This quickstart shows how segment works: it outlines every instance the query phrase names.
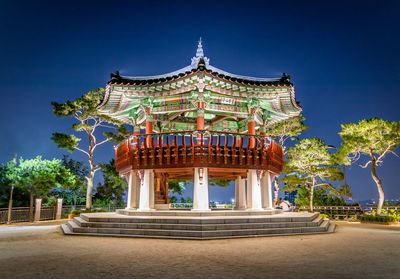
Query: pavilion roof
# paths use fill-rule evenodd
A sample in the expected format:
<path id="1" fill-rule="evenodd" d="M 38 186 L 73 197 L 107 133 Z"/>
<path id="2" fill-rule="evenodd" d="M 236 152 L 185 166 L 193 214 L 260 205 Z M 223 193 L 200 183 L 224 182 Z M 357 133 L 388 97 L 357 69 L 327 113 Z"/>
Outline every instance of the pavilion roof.
<path id="1" fill-rule="evenodd" d="M 138 85 L 144 85 L 157 84 L 167 82 L 193 74 L 201 72 L 207 73 L 215 77 L 241 84 L 261 86 L 291 86 L 290 76 L 289 76 L 284 73 L 281 77 L 273 78 L 263 78 L 246 76 L 234 74 L 228 72 L 213 66 L 209 64 L 209 58 L 204 56 L 201 39 L 200 39 L 196 53 L 196 56 L 192 58 L 192 64 L 169 73 L 151 76 L 121 76 L 118 71 L 111 74 L 111 78 L 108 84 Z"/>

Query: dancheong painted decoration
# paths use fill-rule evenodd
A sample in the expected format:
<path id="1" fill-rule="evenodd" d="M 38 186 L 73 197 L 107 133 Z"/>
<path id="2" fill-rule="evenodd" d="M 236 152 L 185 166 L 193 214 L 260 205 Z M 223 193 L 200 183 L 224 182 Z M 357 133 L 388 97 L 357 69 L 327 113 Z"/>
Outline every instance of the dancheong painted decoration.
<path id="1" fill-rule="evenodd" d="M 208 210 L 208 181 L 214 179 L 235 180 L 238 185 L 236 200 L 239 208 L 259 209 L 272 207 L 270 195 L 262 195 L 263 191 L 270 191 L 271 177 L 280 173 L 283 166 L 283 155 L 282 148 L 266 136 L 265 131 L 267 126 L 300 114 L 301 109 L 295 99 L 294 87 L 289 76 L 285 74 L 277 78 L 258 78 L 232 74 L 210 65 L 210 60 L 206 57 L 200 39 L 196 53 L 188 66 L 173 72 L 161 75 L 132 77 L 113 73 L 107 85 L 104 100 L 98 108 L 99 112 L 134 127 L 132 135 L 116 147 L 116 166 L 121 175 L 126 176 L 129 182 L 128 201 L 128 208 L 143 210 L 168 207 L 168 179 L 193 179 L 194 190 L 193 199 L 193 210 Z M 247 181 L 246 199 L 239 188 Z M 270 189 L 263 190 L 264 185 Z"/>

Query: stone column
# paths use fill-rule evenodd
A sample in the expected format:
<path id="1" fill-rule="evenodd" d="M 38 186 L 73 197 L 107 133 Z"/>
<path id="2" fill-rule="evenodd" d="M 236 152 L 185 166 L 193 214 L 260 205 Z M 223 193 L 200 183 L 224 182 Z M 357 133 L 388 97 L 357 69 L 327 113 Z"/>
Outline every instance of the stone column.
<path id="1" fill-rule="evenodd" d="M 234 208 L 237 209 L 238 207 L 238 194 L 239 182 L 240 176 L 238 176 L 236 180 L 235 178 L 235 183 L 234 188 L 235 192 L 234 199 L 235 203 Z"/>
<path id="2" fill-rule="evenodd" d="M 261 188 L 260 184 L 260 180 L 258 176 L 257 170 L 249 170 L 248 173 L 247 195 L 247 209 L 252 210 L 262 210 Z"/>
<path id="3" fill-rule="evenodd" d="M 150 186 L 150 192 L 149 205 L 150 209 L 154 209 L 155 207 L 155 185 L 154 172 L 155 171 L 151 170 L 150 175 L 150 183 L 149 188 Z"/>
<path id="4" fill-rule="evenodd" d="M 127 204 L 126 209 L 137 209 L 139 205 L 139 200 L 140 184 L 140 180 L 137 174 L 137 171 L 132 170 L 127 176 L 128 183 L 128 187 Z"/>
<path id="5" fill-rule="evenodd" d="M 245 179 L 243 179 L 239 175 L 235 181 L 235 194 L 236 208 L 239 209 L 245 209 L 246 207 L 246 196 L 245 183 Z"/>
<path id="6" fill-rule="evenodd" d="M 58 198 L 57 200 L 56 209 L 56 220 L 61 219 L 62 213 L 62 206 L 63 200 L 62 198 Z"/>
<path id="7" fill-rule="evenodd" d="M 191 210 L 198 211 L 210 211 L 209 207 L 208 186 L 208 169 L 206 168 L 194 168 L 194 181 L 193 202 L 193 209 Z"/>
<path id="8" fill-rule="evenodd" d="M 153 209 L 150 207 L 154 207 L 151 203 L 151 190 L 154 189 L 154 184 L 152 188 L 151 186 L 152 176 L 153 170 L 144 170 L 143 173 L 143 177 L 141 177 L 140 190 L 139 197 L 139 206 L 138 210 L 143 211 L 147 211 Z"/>
<path id="9" fill-rule="evenodd" d="M 34 220 L 35 222 L 40 221 L 41 211 L 41 206 L 42 200 L 41 198 L 37 198 L 36 200 L 35 198 L 35 209 Z"/>
<path id="10" fill-rule="evenodd" d="M 265 171 L 263 176 L 261 180 L 262 201 L 262 207 L 267 210 L 271 210 L 275 208 L 273 207 L 272 190 L 272 179 L 270 173 L 267 171 Z"/>

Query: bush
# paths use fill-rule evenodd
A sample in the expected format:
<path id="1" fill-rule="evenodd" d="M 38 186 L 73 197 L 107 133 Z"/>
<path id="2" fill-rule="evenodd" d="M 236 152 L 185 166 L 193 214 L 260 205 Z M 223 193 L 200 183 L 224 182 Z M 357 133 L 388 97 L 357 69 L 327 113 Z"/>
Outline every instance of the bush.
<path id="1" fill-rule="evenodd" d="M 96 209 L 89 209 L 73 210 L 71 211 L 70 214 L 78 216 L 79 214 L 84 213 L 88 213 L 103 212 L 107 212 L 103 209 L 99 208 L 94 208 Z"/>
<path id="2" fill-rule="evenodd" d="M 377 223 L 386 224 L 390 223 L 397 222 L 397 218 L 393 216 L 387 215 L 364 215 L 360 217 L 360 221 L 366 223 Z"/>

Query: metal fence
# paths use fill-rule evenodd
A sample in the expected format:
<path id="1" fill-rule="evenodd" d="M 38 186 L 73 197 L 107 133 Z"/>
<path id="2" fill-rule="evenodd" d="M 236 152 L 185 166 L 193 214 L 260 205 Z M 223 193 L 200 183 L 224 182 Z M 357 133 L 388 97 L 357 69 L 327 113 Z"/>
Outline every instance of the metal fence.
<path id="1" fill-rule="evenodd" d="M 314 206 L 314 211 L 329 215 L 333 217 L 335 219 L 348 219 L 353 217 L 362 215 L 364 213 L 364 209 L 360 206 Z M 301 206 L 296 208 L 296 211 L 308 211 L 310 207 L 306 206 Z"/>
<path id="2" fill-rule="evenodd" d="M 29 207 L 16 207 L 18 208 L 13 208 L 11 214 L 11 222 L 15 223 L 16 222 L 28 222 L 30 218 Z M 8 219 L 8 208 L 0 208 L 0 224 L 4 224 L 7 223 Z"/>

